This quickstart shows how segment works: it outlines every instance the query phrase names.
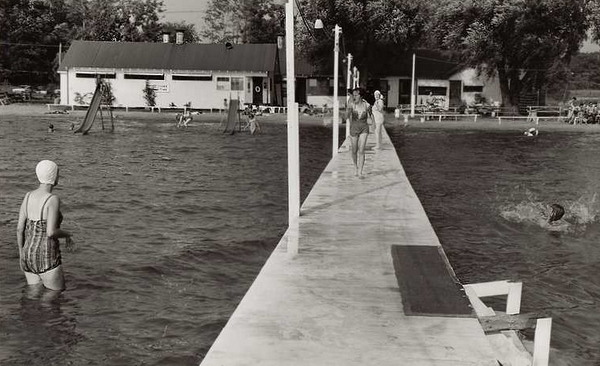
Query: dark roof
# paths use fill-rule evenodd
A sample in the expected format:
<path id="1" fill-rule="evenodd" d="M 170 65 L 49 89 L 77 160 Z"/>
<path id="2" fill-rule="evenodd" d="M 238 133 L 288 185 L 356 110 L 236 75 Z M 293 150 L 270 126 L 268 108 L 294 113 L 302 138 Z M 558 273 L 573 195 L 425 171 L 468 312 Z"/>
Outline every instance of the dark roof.
<path id="1" fill-rule="evenodd" d="M 305 57 L 303 57 L 296 52 L 294 58 L 295 62 L 294 66 L 296 77 L 331 77 L 334 72 L 326 73 L 325 74 L 321 71 L 319 71 L 318 67 L 309 62 Z M 284 77 L 287 75 L 286 54 L 285 48 L 284 49 L 279 50 L 279 60 L 281 60 L 281 73 Z"/>
<path id="2" fill-rule="evenodd" d="M 277 44 L 235 44 L 232 49 L 227 49 L 224 44 L 196 44 L 188 43 L 179 45 L 170 43 L 128 42 L 80 41 L 74 41 L 69 48 L 58 70 L 65 70 L 76 67 L 143 69 L 192 70 L 215 71 L 244 71 L 271 72 L 275 69 L 277 53 Z"/>
<path id="3" fill-rule="evenodd" d="M 450 54 L 439 50 L 423 49 L 414 50 L 416 57 L 415 73 L 417 78 L 434 79 L 447 79 L 456 72 L 461 71 L 464 67 L 457 62 L 452 60 Z M 412 77 L 412 62 L 413 52 L 406 52 L 399 56 L 387 60 L 378 72 L 379 77 L 389 76 Z"/>
<path id="4" fill-rule="evenodd" d="M 454 74 L 464 68 L 457 62 L 452 60 L 450 54 L 439 50 L 423 49 L 419 49 L 414 51 L 416 55 L 416 62 L 415 73 L 417 78 L 434 79 L 447 79 Z M 400 53 L 396 56 L 380 61 L 376 70 L 370 70 L 374 73 L 373 77 L 386 77 L 390 76 L 405 77 L 412 77 L 412 51 Z M 332 70 L 325 72 L 318 67 L 312 64 L 306 59 L 296 54 L 295 57 L 295 72 L 298 77 L 331 77 L 333 74 Z M 280 50 L 279 58 L 281 61 L 281 74 L 286 76 L 285 50 Z M 340 75 L 345 75 L 345 65 L 340 57 Z"/>

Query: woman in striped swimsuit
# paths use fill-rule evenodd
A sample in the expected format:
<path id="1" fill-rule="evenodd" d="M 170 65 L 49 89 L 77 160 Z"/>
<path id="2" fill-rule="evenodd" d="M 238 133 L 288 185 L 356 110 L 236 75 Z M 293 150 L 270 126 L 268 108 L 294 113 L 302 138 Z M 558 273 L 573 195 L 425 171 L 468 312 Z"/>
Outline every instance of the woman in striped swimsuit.
<path id="1" fill-rule="evenodd" d="M 19 251 L 21 268 L 25 275 L 28 285 L 37 285 L 42 284 L 45 288 L 58 291 L 64 290 L 65 286 L 58 238 L 66 238 L 69 242 L 71 234 L 59 228 L 62 220 L 62 215 L 60 211 L 60 199 L 51 193 L 53 189 L 58 183 L 58 167 L 53 161 L 43 160 L 36 167 L 36 174 L 40 183 L 37 189 L 26 194 L 20 209 L 17 231 L 17 240 Z"/>

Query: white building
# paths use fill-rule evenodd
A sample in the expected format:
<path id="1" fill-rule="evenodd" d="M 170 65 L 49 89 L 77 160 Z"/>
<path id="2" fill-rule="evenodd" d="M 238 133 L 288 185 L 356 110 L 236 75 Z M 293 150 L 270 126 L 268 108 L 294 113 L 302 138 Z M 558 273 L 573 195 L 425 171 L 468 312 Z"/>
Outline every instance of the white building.
<path id="1" fill-rule="evenodd" d="M 415 55 L 415 104 L 424 104 L 430 93 L 441 101 L 442 106 L 446 108 L 460 106 L 461 104 L 472 105 L 477 97 L 483 97 L 488 103 L 501 102 L 501 94 L 499 82 L 496 77 L 488 77 L 484 75 L 478 75 L 476 69 L 462 66 L 439 51 L 433 50 L 416 50 Z M 407 105 L 411 104 L 412 53 L 407 53 L 398 60 L 392 60 L 379 77 L 378 82 L 373 88 L 379 88 L 386 96 L 387 107 L 394 108 L 399 105 Z"/>
<path id="2" fill-rule="evenodd" d="M 223 109 L 225 99 L 239 99 L 241 104 L 282 105 L 283 99 L 280 82 L 281 78 L 277 44 L 237 44 L 233 45 L 213 44 L 121 42 L 74 41 L 69 48 L 58 70 L 60 75 L 61 105 L 87 104 L 95 89 L 96 78 L 99 76 L 110 83 L 115 100 L 113 105 L 119 107 L 145 107 L 144 90 L 147 82 L 155 91 L 157 107 L 167 107 L 171 105 L 182 106 L 189 102 L 194 109 Z"/>

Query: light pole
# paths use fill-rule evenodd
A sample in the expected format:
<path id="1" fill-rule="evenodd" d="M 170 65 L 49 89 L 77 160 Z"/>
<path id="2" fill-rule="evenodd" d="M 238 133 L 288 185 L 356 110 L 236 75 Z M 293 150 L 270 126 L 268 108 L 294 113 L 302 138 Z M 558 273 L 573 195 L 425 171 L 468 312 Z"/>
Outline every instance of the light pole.
<path id="1" fill-rule="evenodd" d="M 412 62 L 412 68 L 411 89 L 411 98 L 410 117 L 414 119 L 415 113 L 415 105 L 416 101 L 415 90 L 416 85 L 415 84 L 415 77 L 416 59 L 416 55 L 417 54 L 413 53 Z"/>
<path id="2" fill-rule="evenodd" d="M 341 27 L 336 24 L 334 28 L 334 79 L 333 102 L 333 119 L 332 124 L 333 128 L 332 145 L 332 158 L 337 155 L 339 147 L 339 98 L 338 94 L 339 84 L 339 36 L 342 30 Z M 314 29 L 323 29 L 323 24 L 321 20 L 316 19 Z"/>
<path id="3" fill-rule="evenodd" d="M 349 91 L 353 89 L 352 84 L 352 70 L 351 66 L 352 60 L 352 55 L 348 52 L 347 59 L 347 76 L 346 85 L 347 93 L 346 104 L 346 108 L 347 108 L 350 101 L 350 95 Z M 350 129 L 349 122 L 350 124 L 349 119 L 348 117 L 346 120 L 346 138 L 350 137 L 349 136 L 349 127 Z"/>
<path id="4" fill-rule="evenodd" d="M 285 4 L 285 23 L 286 45 L 286 69 L 287 115 L 287 134 L 288 156 L 288 224 L 292 225 L 300 215 L 299 150 L 298 105 L 295 100 L 295 81 L 294 48 L 294 2 L 291 0 Z"/>

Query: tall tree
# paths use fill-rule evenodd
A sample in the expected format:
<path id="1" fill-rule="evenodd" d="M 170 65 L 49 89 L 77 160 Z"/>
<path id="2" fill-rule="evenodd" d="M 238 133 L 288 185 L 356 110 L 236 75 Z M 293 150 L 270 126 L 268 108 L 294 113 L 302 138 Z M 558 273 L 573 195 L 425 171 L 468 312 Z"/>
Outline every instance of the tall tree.
<path id="1" fill-rule="evenodd" d="M 176 31 L 183 31 L 183 41 L 186 43 L 198 43 L 200 39 L 194 24 L 189 24 L 185 22 L 167 22 L 162 24 L 162 33 L 169 33 L 169 38 L 171 43 L 175 42 L 176 38 Z"/>
<path id="2" fill-rule="evenodd" d="M 284 29 L 285 15 L 284 6 L 280 5 L 275 5 L 270 2 L 266 2 L 262 0 L 253 0 L 245 2 L 242 9 L 245 22 L 242 32 L 242 37 L 243 43 L 275 43 L 277 40 L 277 36 L 284 33 Z"/>
<path id="3" fill-rule="evenodd" d="M 55 26 L 63 17 L 64 7 L 61 7 L 61 1 L 4 0 L 0 4 L 0 37 L 1 43 L 0 72 L 0 78 L 9 80 L 14 83 L 25 83 L 29 84 L 48 83 L 56 77 L 52 71 L 52 65 L 58 51 L 60 39 Z"/>
<path id="4" fill-rule="evenodd" d="M 241 10 L 241 6 L 242 0 L 210 0 L 204 19 L 205 27 L 200 33 L 204 40 L 214 43 L 219 43 L 232 42 L 239 43 L 241 40 L 241 35 L 243 27 L 243 20 Z"/>
<path id="5" fill-rule="evenodd" d="M 70 0 L 70 13 L 67 18 L 73 28 L 72 39 L 103 41 L 160 41 L 161 27 L 158 16 L 164 11 L 162 0 Z"/>
<path id="6" fill-rule="evenodd" d="M 588 9 L 588 18 L 590 22 L 592 39 L 597 42 L 600 42 L 600 3 L 596 0 L 588 0 L 586 4 L 586 9 Z"/>
<path id="7" fill-rule="evenodd" d="M 205 22 L 205 28 L 200 32 L 203 39 L 209 42 L 218 43 L 232 42 L 233 43 L 275 43 L 277 40 L 277 35 L 283 32 L 284 28 L 283 25 L 284 13 L 283 6 L 274 4 L 272 0 L 212 0 L 209 4 L 204 20 Z"/>
<path id="8" fill-rule="evenodd" d="M 341 53 L 351 53 L 354 59 L 353 63 L 361 70 L 361 75 L 368 77 L 373 76 L 375 70 L 384 70 L 386 65 L 404 52 L 417 46 L 423 38 L 429 10 L 427 3 L 407 0 L 300 0 L 299 5 L 300 25 L 298 29 L 298 35 L 301 51 L 308 59 L 323 69 L 330 71 L 331 57 L 333 46 L 333 41 L 331 32 L 336 24 L 342 28 Z M 324 24 L 324 31 L 317 31 L 312 28 L 316 19 L 321 19 Z"/>
<path id="9" fill-rule="evenodd" d="M 120 12 L 121 18 L 121 23 L 120 27 L 121 35 L 121 40 L 127 41 L 148 42 L 154 42 L 160 40 L 162 26 L 159 20 L 159 16 L 164 10 L 162 0 L 122 0 L 117 8 Z"/>
<path id="10" fill-rule="evenodd" d="M 472 66 L 489 75 L 498 75 L 504 106 L 515 106 L 522 91 L 537 89 L 547 84 L 548 77 L 557 70 L 565 70 L 556 64 L 568 63 L 570 59 L 579 49 L 590 25 L 591 16 L 598 13 L 590 6 L 595 1 L 581 0 L 438 0 L 435 9 L 431 24 L 430 33 L 433 41 L 443 48 L 456 51 L 458 59 L 466 65 Z"/>

